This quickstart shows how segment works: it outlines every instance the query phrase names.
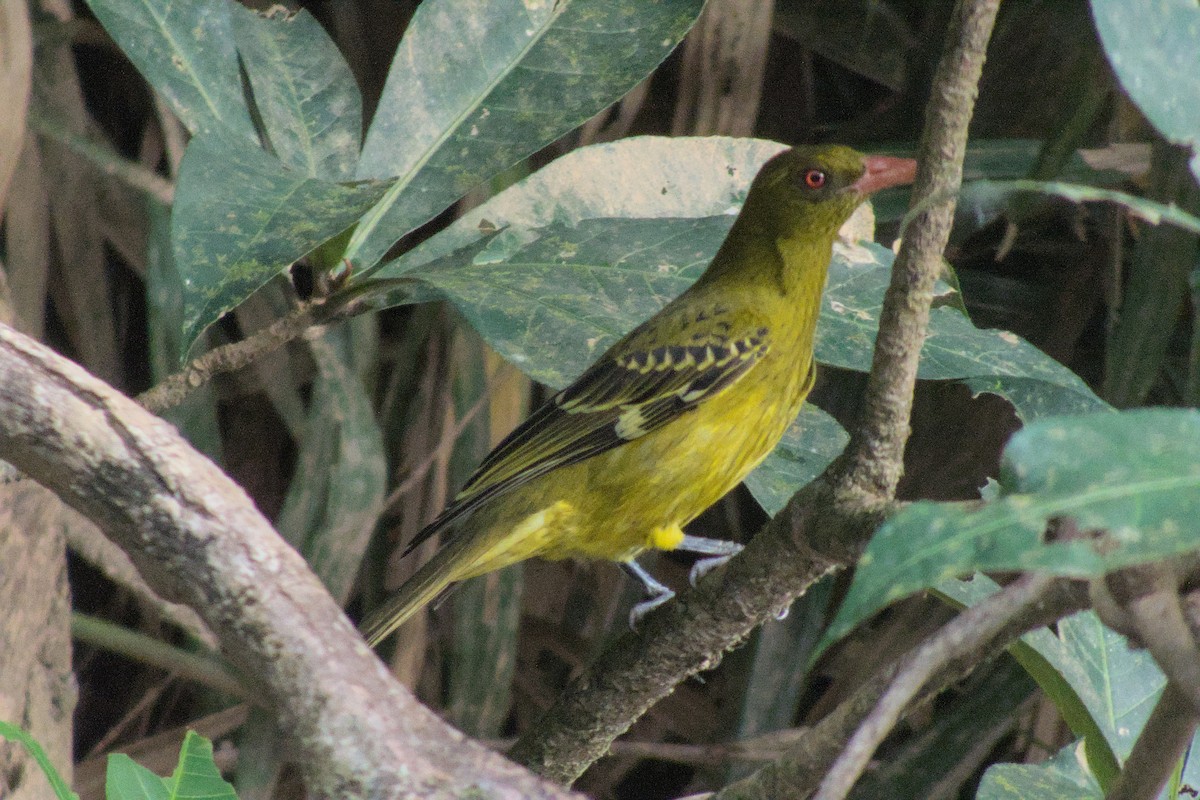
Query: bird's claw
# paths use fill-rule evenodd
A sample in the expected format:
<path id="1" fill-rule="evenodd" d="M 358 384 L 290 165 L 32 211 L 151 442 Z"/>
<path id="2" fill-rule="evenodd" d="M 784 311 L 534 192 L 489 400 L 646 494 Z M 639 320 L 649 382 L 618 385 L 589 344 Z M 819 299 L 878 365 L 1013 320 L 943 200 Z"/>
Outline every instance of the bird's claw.
<path id="1" fill-rule="evenodd" d="M 741 546 L 737 546 L 737 550 L 729 553 L 700 559 L 695 562 L 689 572 L 689 582 L 694 587 L 698 582 L 702 578 L 710 572 L 726 563 L 735 555 L 741 551 Z"/>
<path id="2" fill-rule="evenodd" d="M 629 623 L 631 630 L 636 631 L 640 622 L 648 613 L 669 601 L 675 596 L 675 592 L 669 589 L 665 589 L 665 591 L 652 595 L 646 600 L 637 604 L 631 609 L 629 617 Z"/>

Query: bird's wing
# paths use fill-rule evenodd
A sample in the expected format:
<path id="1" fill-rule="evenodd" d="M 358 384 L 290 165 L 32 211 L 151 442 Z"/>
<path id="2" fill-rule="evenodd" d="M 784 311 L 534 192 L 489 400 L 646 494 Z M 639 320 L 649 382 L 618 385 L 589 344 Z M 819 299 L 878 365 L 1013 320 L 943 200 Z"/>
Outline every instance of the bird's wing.
<path id="1" fill-rule="evenodd" d="M 672 344 L 630 349 L 603 357 L 571 385 L 554 396 L 504 439 L 482 464 L 448 508 L 409 543 L 406 553 L 448 524 L 478 507 L 483 502 L 555 469 L 573 464 L 641 437 L 689 411 L 740 379 L 770 348 L 769 329 L 761 327 L 738 339 L 727 336 L 690 337 L 687 345 Z"/>

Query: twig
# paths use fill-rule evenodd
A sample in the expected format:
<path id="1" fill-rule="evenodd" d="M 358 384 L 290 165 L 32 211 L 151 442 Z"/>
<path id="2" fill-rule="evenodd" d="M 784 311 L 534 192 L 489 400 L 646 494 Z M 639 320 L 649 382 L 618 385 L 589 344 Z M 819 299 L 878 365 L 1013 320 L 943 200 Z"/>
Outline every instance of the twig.
<path id="1" fill-rule="evenodd" d="M 119 154 L 106 142 L 77 134 L 57 122 L 44 118 L 31 110 L 28 119 L 29 128 L 66 147 L 86 160 L 102 173 L 115 177 L 128 185 L 153 197 L 169 207 L 173 201 L 174 184 L 138 162 L 127 159 Z"/>
<path id="2" fill-rule="evenodd" d="M 895 679 L 850 740 L 823 780 L 813 800 L 841 800 L 846 797 L 868 764 L 877 747 L 890 732 L 912 700 L 935 673 L 965 653 L 977 651 L 983 643 L 990 641 L 1013 619 L 1024 616 L 1040 602 L 1053 585 L 1054 578 L 1044 575 L 1027 575 L 982 602 L 959 615 L 906 659 Z"/>
<path id="3" fill-rule="evenodd" d="M 143 407 L 155 413 L 160 413 L 179 404 L 193 391 L 219 375 L 234 371 L 246 366 L 265 353 L 274 351 L 302 335 L 308 329 L 320 321 L 326 300 L 322 298 L 300 304 L 287 315 L 279 319 L 266 329 L 255 333 L 243 340 L 216 348 L 193 360 L 181 370 L 173 374 L 136 398 Z"/>
<path id="4" fill-rule="evenodd" d="M 156 639 L 101 619 L 73 612 L 71 620 L 71 635 L 79 641 L 125 656 L 136 661 L 158 667 L 175 675 L 252 703 L 263 704 L 263 699 L 250 692 L 243 680 L 224 663 L 213 657 L 181 650 Z"/>

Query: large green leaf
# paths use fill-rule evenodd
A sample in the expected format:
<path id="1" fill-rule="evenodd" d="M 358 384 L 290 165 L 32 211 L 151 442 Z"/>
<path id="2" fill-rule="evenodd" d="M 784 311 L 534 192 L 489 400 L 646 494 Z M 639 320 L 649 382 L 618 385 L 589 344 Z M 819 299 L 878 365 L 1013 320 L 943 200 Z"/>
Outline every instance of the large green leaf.
<path id="1" fill-rule="evenodd" d="M 1193 149 L 1192 171 L 1200 180 L 1200 45 L 1200 8 L 1194 0 L 1154 0 L 1150 2 L 1132 3 L 1127 0 L 1090 0 L 1097 30 L 1110 63 L 1121 85 L 1150 121 L 1166 138 Z"/>
<path id="2" fill-rule="evenodd" d="M 783 146 L 754 139 L 640 137 L 572 152 L 472 211 L 418 248 L 380 268 L 378 278 L 416 277 L 438 272 L 432 281 L 459 305 L 494 347 L 539 380 L 558 386 L 582 369 L 606 345 L 656 311 L 665 300 L 683 290 L 716 249 L 759 166 Z M 1026 422 L 1045 414 L 1092 410 L 1105 407 L 1078 377 L 1012 333 L 977 329 L 950 307 L 936 308 L 920 374 L 921 378 L 969 380 L 974 391 L 997 393 L 1011 400 Z M 817 357 L 820 362 L 862 371 L 869 370 L 879 311 L 894 255 L 874 244 L 837 245 L 818 330 Z M 1026 169 L 1034 150 L 1015 143 L 1006 148 L 983 149 L 980 156 Z M 649 249 L 621 251 L 619 235 L 634 234 L 633 243 Z M 431 294 L 417 290 L 395 298 L 398 303 L 428 299 Z M 637 269 L 643 273 L 642 296 L 630 296 Z M 589 296 L 596 291 L 610 296 L 603 311 Z"/>
<path id="3" fill-rule="evenodd" d="M 682 292 L 700 274 L 726 234 L 731 217 L 688 220 L 603 219 L 531 230 L 511 227 L 492 238 L 411 272 L 449 297 L 495 349 L 540 382 L 563 387 L 617 339 Z"/>
<path id="4" fill-rule="evenodd" d="M 88 0 L 88 5 L 101 23 L 150 84 L 160 93 L 191 132 L 195 135 L 225 131 L 240 141 L 258 141 L 244 100 L 228 0 L 189 0 L 185 2 L 156 2 L 152 0 Z"/>
<path id="5" fill-rule="evenodd" d="M 235 39 L 268 141 L 276 156 L 288 167 L 309 176 L 338 181 L 352 179 L 362 134 L 362 99 L 348 64 L 319 23 L 304 9 L 288 16 L 277 8 L 266 16 L 235 3 L 232 7 Z"/>
<path id="6" fill-rule="evenodd" d="M 181 748 L 176 768 L 170 778 L 161 778 L 123 754 L 111 754 L 108 759 L 106 782 L 106 796 L 111 800 L 238 800 L 233 787 L 223 779 L 214 761 L 211 740 L 189 730 Z"/>
<path id="7" fill-rule="evenodd" d="M 746 478 L 745 483 L 759 504 L 772 516 L 780 511 L 796 491 L 820 475 L 828 464 L 842 452 L 848 440 L 848 434 L 833 417 L 811 404 L 806 404 L 795 421 L 788 428 L 774 451 Z"/>
<path id="8" fill-rule="evenodd" d="M 924 380 L 953 379 L 965 381 L 974 391 L 995 393 L 1012 402 L 1019 415 L 1028 422 L 1044 414 L 1107 408 L 1078 376 L 1018 336 L 1006 331 L 976 328 L 962 313 L 949 305 L 933 309 L 917 375 Z M 871 242 L 852 245 L 838 244 L 832 263 L 817 338 L 817 359 L 824 363 L 863 372 L 870 371 L 875 335 L 894 257 L 889 250 Z"/>
<path id="9" fill-rule="evenodd" d="M 1143 410 L 1042 419 L 1017 433 L 1006 448 L 1001 471 L 1002 496 L 984 505 L 920 502 L 908 507 L 879 528 L 858 566 L 855 580 L 827 637 L 835 638 L 887 603 L 930 586 L 945 578 L 977 571 L 1040 570 L 1063 575 L 1096 576 L 1121 567 L 1163 558 L 1195 548 L 1200 540 L 1194 521 L 1200 516 L 1200 412 L 1179 410 Z M 1045 532 L 1052 520 L 1072 520 L 1084 537 L 1046 541 Z"/>
<path id="10" fill-rule="evenodd" d="M 766 140 L 724 137 L 662 137 L 644 136 L 591 146 L 572 151 L 467 213 L 441 232 L 403 256 L 383 265 L 377 277 L 400 277 L 417 267 L 488 238 L 497 230 L 513 226 L 519 229 L 541 228 L 555 223 L 569 225 L 593 218 L 630 218 L 634 219 L 699 218 L 730 214 L 741 206 L 754 175 L 767 159 L 785 149 L 784 145 Z"/>
<path id="11" fill-rule="evenodd" d="M 1087 651 L 1093 640 L 1076 638 L 1080 626 L 1069 626 L 1060 631 L 1061 639 L 1044 630 L 1030 632 L 1009 647 L 1009 652 L 1037 683 L 1041 690 L 1054 704 L 1072 732 L 1082 740 L 1089 770 L 1103 786 L 1110 786 L 1120 773 L 1119 760 L 1110 735 L 1116 728 L 1103 723 L 1123 700 L 1115 700 L 1086 680 L 1088 674 L 1073 653 L 1094 652 L 1099 660 L 1107 657 L 1108 653 L 1097 648 Z M 971 606 L 999 591 L 999 585 L 985 575 L 977 574 L 968 581 L 949 579 L 938 583 L 935 593 L 955 605 Z M 1114 655 L 1117 662 L 1128 651 L 1127 647 Z M 1101 644 L 1112 641 L 1101 638 Z M 1103 673 L 1105 669 L 1102 665 L 1097 671 Z M 1092 631 L 1088 625 L 1081 630 Z"/>
<path id="12" fill-rule="evenodd" d="M 183 282 L 184 301 L 183 342 L 189 346 L 201 331 L 296 260 L 349 227 L 386 192 L 387 183 L 337 184 L 287 169 L 275 158 L 253 146 L 241 145 L 222 136 L 199 136 L 192 140 L 181 164 L 172 220 L 172 235 L 175 263 Z"/>
<path id="13" fill-rule="evenodd" d="M 1059 621 L 1056 631 L 1041 629 L 1026 635 L 1023 640 L 1035 648 L 1070 684 L 1095 720 L 1111 748 L 1121 761 L 1127 758 L 1165 684 L 1165 678 L 1147 651 L 1131 648 L 1125 637 L 1105 627 L 1094 612 L 1086 611 Z"/>
<path id="14" fill-rule="evenodd" d="M 113 753 L 107 757 L 105 792 L 107 800 L 171 800 L 171 794 L 164 779 L 156 775 L 150 770 L 142 766 L 123 753 Z"/>
<path id="15" fill-rule="evenodd" d="M 554 224 L 536 230 L 514 226 L 440 259 L 414 267 L 404 274 L 434 287 L 452 300 L 497 350 L 539 381 L 560 386 L 590 363 L 605 348 L 684 289 L 700 274 L 732 224 L 731 215 L 690 219 L 586 219 L 574 225 Z M 968 379 L 974 391 L 995 393 L 1010 399 L 1027 422 L 1042 414 L 1107 408 L 1076 375 L 1012 333 L 975 328 L 957 309 L 942 307 L 934 310 L 919 372 L 921 379 Z M 879 313 L 894 255 L 887 249 L 869 242 L 835 247 L 817 335 L 816 355 L 819 362 L 860 371 L 869 371 Z"/>
<path id="16" fill-rule="evenodd" d="M 1102 800 L 1104 793 L 1090 774 L 1080 767 L 1077 751 L 1078 744 L 1072 744 L 1063 749 L 1051 759 L 1039 764 L 996 764 L 986 771 L 975 796 L 976 800 L 1045 800 L 1050 797 L 1056 800 Z"/>
<path id="17" fill-rule="evenodd" d="M 358 174 L 363 177 L 398 178 L 394 188 L 356 230 L 346 253 L 360 269 L 372 267 L 400 237 L 438 213 L 478 184 L 550 143 L 612 103 L 640 82 L 668 55 L 697 18 L 703 0 L 428 0 L 415 13 L 392 65 L 380 104 L 365 141 Z"/>

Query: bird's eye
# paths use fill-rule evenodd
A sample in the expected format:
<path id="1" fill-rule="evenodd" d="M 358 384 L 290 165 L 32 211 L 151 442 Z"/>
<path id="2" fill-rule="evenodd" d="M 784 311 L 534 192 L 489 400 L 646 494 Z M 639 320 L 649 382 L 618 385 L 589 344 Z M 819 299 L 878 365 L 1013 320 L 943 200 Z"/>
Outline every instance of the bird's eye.
<path id="1" fill-rule="evenodd" d="M 826 173 L 817 169 L 809 169 L 804 172 L 803 177 L 804 184 L 807 188 L 815 190 L 820 189 L 825 186 L 827 179 Z"/>

